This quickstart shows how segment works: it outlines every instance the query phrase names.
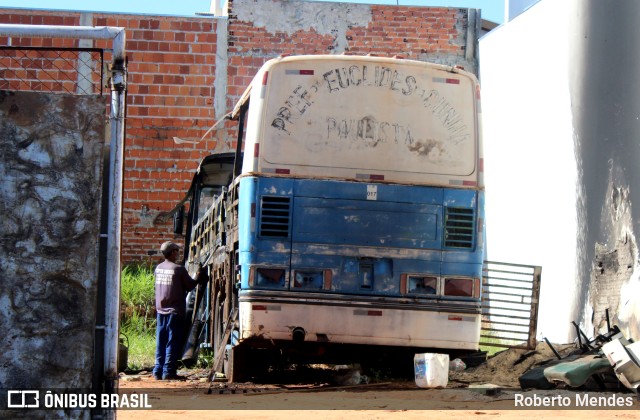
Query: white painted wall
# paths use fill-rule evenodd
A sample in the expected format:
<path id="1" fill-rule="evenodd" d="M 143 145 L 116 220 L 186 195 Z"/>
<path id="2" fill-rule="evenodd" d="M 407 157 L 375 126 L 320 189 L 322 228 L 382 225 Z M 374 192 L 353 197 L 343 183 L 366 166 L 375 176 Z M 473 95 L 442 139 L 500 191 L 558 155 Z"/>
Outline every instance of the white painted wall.
<path id="1" fill-rule="evenodd" d="M 569 6 L 564 2 L 542 0 L 512 21 L 491 32 L 480 40 L 480 78 L 482 93 L 485 163 L 487 246 L 489 260 L 538 265 L 542 266 L 541 300 L 539 314 L 538 335 L 556 342 L 566 342 L 569 338 L 577 284 L 576 262 L 577 254 L 576 188 L 578 175 L 574 151 L 569 82 L 570 72 L 567 17 Z"/>

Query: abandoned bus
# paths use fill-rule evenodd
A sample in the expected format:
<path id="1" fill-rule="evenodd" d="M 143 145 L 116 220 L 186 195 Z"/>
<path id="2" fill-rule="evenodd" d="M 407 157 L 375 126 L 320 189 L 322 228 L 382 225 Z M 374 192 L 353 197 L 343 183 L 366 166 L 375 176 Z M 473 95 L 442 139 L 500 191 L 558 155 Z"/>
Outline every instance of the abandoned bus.
<path id="1" fill-rule="evenodd" d="M 187 263 L 193 272 L 197 264 L 207 266 L 211 276 L 210 287 L 194 317 L 205 331 L 215 353 L 214 364 L 234 379 L 243 378 L 250 361 L 267 360 L 251 352 L 274 350 L 275 354 L 311 359 L 395 350 L 417 352 L 421 349 L 478 350 L 481 318 L 481 281 L 483 254 L 483 177 L 478 83 L 473 75 L 458 68 L 396 58 L 327 55 L 282 57 L 265 62 L 234 109 L 231 118 L 239 120 L 237 153 L 211 155 L 202 161 L 189 195 L 191 202 L 187 224 Z"/>

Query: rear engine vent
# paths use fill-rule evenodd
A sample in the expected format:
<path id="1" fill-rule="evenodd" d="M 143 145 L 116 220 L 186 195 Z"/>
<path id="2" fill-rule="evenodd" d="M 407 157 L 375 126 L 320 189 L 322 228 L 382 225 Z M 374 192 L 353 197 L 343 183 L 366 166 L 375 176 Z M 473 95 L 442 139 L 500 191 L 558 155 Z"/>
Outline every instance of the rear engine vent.
<path id="1" fill-rule="evenodd" d="M 445 214 L 444 246 L 450 248 L 455 248 L 472 249 L 474 238 L 474 210 L 470 208 L 461 208 L 445 207 Z"/>
<path id="2" fill-rule="evenodd" d="M 274 237 L 285 238 L 289 236 L 289 231 L 291 207 L 291 201 L 290 197 L 274 196 L 263 196 L 261 200 L 260 215 L 260 236 L 265 237 Z"/>

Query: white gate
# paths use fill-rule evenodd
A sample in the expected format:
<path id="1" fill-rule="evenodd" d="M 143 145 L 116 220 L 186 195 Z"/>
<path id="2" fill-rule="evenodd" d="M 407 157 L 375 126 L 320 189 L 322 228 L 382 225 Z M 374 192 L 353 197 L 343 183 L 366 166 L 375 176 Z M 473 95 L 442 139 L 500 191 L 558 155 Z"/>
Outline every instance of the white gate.
<path id="1" fill-rule="evenodd" d="M 486 346 L 529 349 L 534 349 L 536 345 L 537 324 L 541 273 L 541 266 L 535 266 L 485 261 L 483 269 L 483 285 L 481 338 L 480 344 Z"/>

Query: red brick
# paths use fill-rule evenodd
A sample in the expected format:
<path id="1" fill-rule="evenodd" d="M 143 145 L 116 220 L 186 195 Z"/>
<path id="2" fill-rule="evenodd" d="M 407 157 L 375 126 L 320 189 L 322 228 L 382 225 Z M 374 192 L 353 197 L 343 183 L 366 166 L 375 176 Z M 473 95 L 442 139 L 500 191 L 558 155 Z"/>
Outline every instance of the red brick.
<path id="1" fill-rule="evenodd" d="M 121 26 L 127 29 L 129 66 L 128 114 L 126 127 L 124 185 L 123 262 L 149 259 L 146 250 L 154 250 L 166 238 L 172 238 L 170 223 L 154 228 L 138 227 L 140 208 L 169 210 L 180 199 L 188 187 L 199 160 L 215 147 L 216 139 L 209 138 L 197 145 L 175 145 L 173 136 L 198 139 L 214 121 L 213 103 L 217 40 L 213 27 L 219 23 L 208 18 L 163 17 L 131 15 L 112 15 L 95 13 L 94 22 L 97 26 Z M 372 5 L 372 19 L 368 27 L 355 26 L 348 29 L 348 50 L 353 53 L 374 53 L 384 56 L 401 55 L 413 57 L 426 52 L 448 52 L 465 54 L 457 38 L 465 25 L 466 14 L 457 9 Z M 264 61 L 284 53 L 324 53 L 333 51 L 334 37 L 319 34 L 314 30 L 300 30 L 290 34 L 283 32 L 272 34 L 247 22 L 239 22 L 232 14 L 227 24 L 231 33 L 228 54 L 227 109 L 231 108 Z M 1 9 L 0 22 L 28 24 L 78 25 L 80 14 L 73 12 L 50 12 Z M 76 40 L 14 38 L 14 45 L 39 45 L 55 47 L 77 47 Z M 235 123 L 226 123 L 228 138 L 235 138 Z M 99 48 L 112 48 L 110 41 L 98 40 L 93 43 Z M 0 42 L 6 43 L 8 38 L 0 36 Z M 104 60 L 111 60 L 108 51 Z"/>

